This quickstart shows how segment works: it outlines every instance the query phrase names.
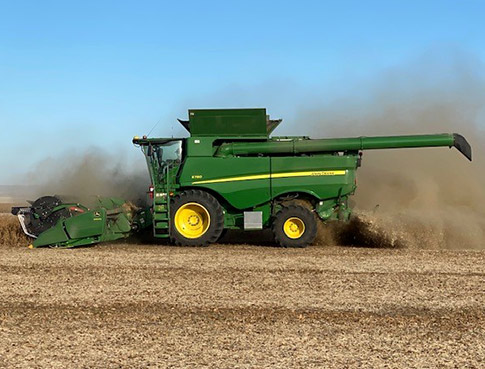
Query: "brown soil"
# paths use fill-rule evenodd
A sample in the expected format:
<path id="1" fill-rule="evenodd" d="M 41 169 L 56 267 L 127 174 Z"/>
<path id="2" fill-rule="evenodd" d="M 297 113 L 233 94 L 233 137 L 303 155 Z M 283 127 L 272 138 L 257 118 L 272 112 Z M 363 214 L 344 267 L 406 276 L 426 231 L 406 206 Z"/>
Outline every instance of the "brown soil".
<path id="1" fill-rule="evenodd" d="M 481 367 L 485 361 L 485 252 L 335 247 L 310 247 L 306 249 L 284 249 L 251 245 L 216 245 L 206 248 L 186 248 L 150 245 L 113 244 L 72 250 L 35 249 L 2 246 L 0 252 L 0 366 L 7 368 L 135 368 L 158 367 L 183 368 L 373 368 L 380 367 L 401 368 Z"/>

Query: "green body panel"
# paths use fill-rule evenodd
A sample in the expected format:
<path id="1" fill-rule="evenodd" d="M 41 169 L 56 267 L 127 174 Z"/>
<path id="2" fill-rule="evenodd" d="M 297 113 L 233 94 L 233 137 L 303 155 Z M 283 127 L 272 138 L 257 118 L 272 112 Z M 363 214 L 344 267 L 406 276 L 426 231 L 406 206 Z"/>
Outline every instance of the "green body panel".
<path id="1" fill-rule="evenodd" d="M 215 192 L 234 208 L 240 210 L 248 209 L 271 200 L 270 191 L 270 179 L 258 179 L 254 180 L 239 181 L 236 183 L 225 182 L 227 183 L 202 184 L 189 186 L 208 190 L 211 192 Z"/>
<path id="2" fill-rule="evenodd" d="M 101 209 L 96 211 L 92 211 L 69 218 L 64 221 L 63 227 L 69 238 L 73 239 L 87 237 L 99 236 L 103 234 L 106 222 L 106 211 L 103 209 Z"/>
<path id="3" fill-rule="evenodd" d="M 214 139 L 210 137 L 199 137 L 197 138 L 190 138 L 186 139 L 185 144 L 186 142 L 185 149 L 185 153 L 188 158 L 199 157 L 212 157 L 214 155 L 216 147 L 213 146 Z"/>
<path id="4" fill-rule="evenodd" d="M 66 244 L 70 239 L 64 230 L 62 223 L 62 220 L 53 227 L 48 229 L 39 235 L 39 237 L 34 240 L 32 244 L 35 247 L 39 247 L 58 244 Z"/>
<path id="5" fill-rule="evenodd" d="M 189 110 L 189 128 L 192 137 L 205 136 L 233 136 L 235 135 L 248 137 L 267 136 L 267 124 L 266 109 L 261 109 L 193 109 Z"/>
<path id="6" fill-rule="evenodd" d="M 224 210 L 224 222 L 225 228 L 230 229 L 244 229 L 244 215 L 243 211 L 236 209 L 229 205 L 222 203 Z M 262 214 L 262 220 L 264 228 L 270 227 L 273 208 L 270 202 L 245 210 L 261 212 Z"/>
<path id="7" fill-rule="evenodd" d="M 314 156 L 285 156 L 271 157 L 271 164 L 272 174 L 285 173 L 293 173 L 297 174 L 303 172 L 303 176 L 276 178 L 272 178 L 271 182 L 272 198 L 276 198 L 284 194 L 293 192 L 310 194 L 319 200 L 325 200 L 351 194 L 355 189 L 355 171 L 357 167 L 357 155 L 347 155 L 343 156 L 327 155 L 318 155 Z M 331 173 L 336 171 L 345 173 L 339 174 Z"/>
<path id="8" fill-rule="evenodd" d="M 322 200 L 350 194 L 355 190 L 355 172 L 357 160 L 357 155 L 336 156 L 332 155 L 318 155 L 309 157 L 294 156 L 266 157 L 244 157 L 212 158 L 188 157 L 180 171 L 179 182 L 182 189 L 193 187 L 203 188 L 219 195 L 233 207 L 240 210 L 252 208 L 284 194 L 293 192 L 310 194 L 317 199 Z M 346 172 L 342 174 L 321 173 L 325 172 L 342 171 Z M 279 177 L 286 174 L 288 177 Z"/>
<path id="9" fill-rule="evenodd" d="M 270 157 L 262 158 L 252 157 L 212 158 L 188 157 L 182 167 L 179 178 L 181 188 L 196 187 L 208 189 L 220 195 L 232 206 L 237 209 L 246 209 L 266 202 L 270 200 L 270 178 L 256 179 L 251 180 L 242 178 L 266 175 L 270 174 Z M 206 181 L 219 180 L 232 177 L 234 181 L 210 183 L 205 183 Z"/>

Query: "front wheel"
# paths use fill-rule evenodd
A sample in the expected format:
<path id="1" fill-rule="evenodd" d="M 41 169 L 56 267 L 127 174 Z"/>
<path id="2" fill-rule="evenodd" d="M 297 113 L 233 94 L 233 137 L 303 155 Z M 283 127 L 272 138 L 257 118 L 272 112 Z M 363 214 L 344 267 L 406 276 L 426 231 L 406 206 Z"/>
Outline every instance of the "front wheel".
<path id="1" fill-rule="evenodd" d="M 216 198 L 206 192 L 198 190 L 188 190 L 180 194 L 173 198 L 170 209 L 171 211 L 171 238 L 173 242 L 179 245 L 192 246 L 204 246 L 217 241 L 222 233 L 224 225 L 224 218 L 222 208 Z"/>
<path id="2" fill-rule="evenodd" d="M 273 222 L 272 227 L 273 234 L 276 241 L 280 246 L 287 247 L 302 248 L 307 246 L 315 241 L 317 230 L 317 221 L 313 212 L 307 208 L 300 205 L 290 205 L 282 208 L 276 215 Z"/>

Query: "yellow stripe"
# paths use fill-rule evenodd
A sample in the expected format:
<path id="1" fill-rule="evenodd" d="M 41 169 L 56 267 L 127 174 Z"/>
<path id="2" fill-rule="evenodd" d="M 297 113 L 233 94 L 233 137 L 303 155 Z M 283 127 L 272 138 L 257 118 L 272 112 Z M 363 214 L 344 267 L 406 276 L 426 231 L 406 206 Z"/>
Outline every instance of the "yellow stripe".
<path id="1" fill-rule="evenodd" d="M 333 171 L 316 171 L 294 172 L 279 173 L 267 174 L 255 175 L 235 177 L 222 178 L 218 179 L 206 180 L 192 182 L 192 184 L 199 184 L 218 183 L 238 181 L 254 180 L 261 179 L 298 177 L 313 176 L 337 176 L 346 174 L 346 170 L 337 170 Z"/>
<path id="2" fill-rule="evenodd" d="M 231 177 L 218 179 L 208 180 L 196 181 L 191 184 L 199 184 L 214 183 L 218 183 L 236 181 L 254 180 L 259 179 L 269 179 L 271 175 L 267 174 L 264 174 L 260 175 L 243 176 L 239 177 Z"/>
<path id="3" fill-rule="evenodd" d="M 280 178 L 291 177 L 312 176 L 328 176 L 345 175 L 347 171 L 343 170 L 338 170 L 334 171 L 313 171 L 299 172 L 277 173 L 273 173 L 270 178 Z"/>

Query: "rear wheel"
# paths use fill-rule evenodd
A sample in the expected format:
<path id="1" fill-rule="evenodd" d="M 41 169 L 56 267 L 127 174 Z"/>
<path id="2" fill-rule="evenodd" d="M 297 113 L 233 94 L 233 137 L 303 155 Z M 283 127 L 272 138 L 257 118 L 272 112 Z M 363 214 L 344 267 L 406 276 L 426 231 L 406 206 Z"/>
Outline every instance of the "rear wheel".
<path id="1" fill-rule="evenodd" d="M 273 234 L 276 241 L 280 246 L 287 247 L 293 247 L 302 248 L 307 246 L 312 243 L 315 239 L 317 231 L 317 221 L 313 212 L 304 206 L 298 205 L 290 205 L 282 208 L 276 215 L 273 222 L 272 227 Z"/>
<path id="2" fill-rule="evenodd" d="M 171 203 L 171 238 L 173 242 L 179 245 L 194 246 L 204 246 L 217 241 L 222 233 L 224 225 L 224 218 L 222 208 L 218 202 L 213 196 L 206 192 L 198 190 L 188 190 L 176 196 Z"/>

